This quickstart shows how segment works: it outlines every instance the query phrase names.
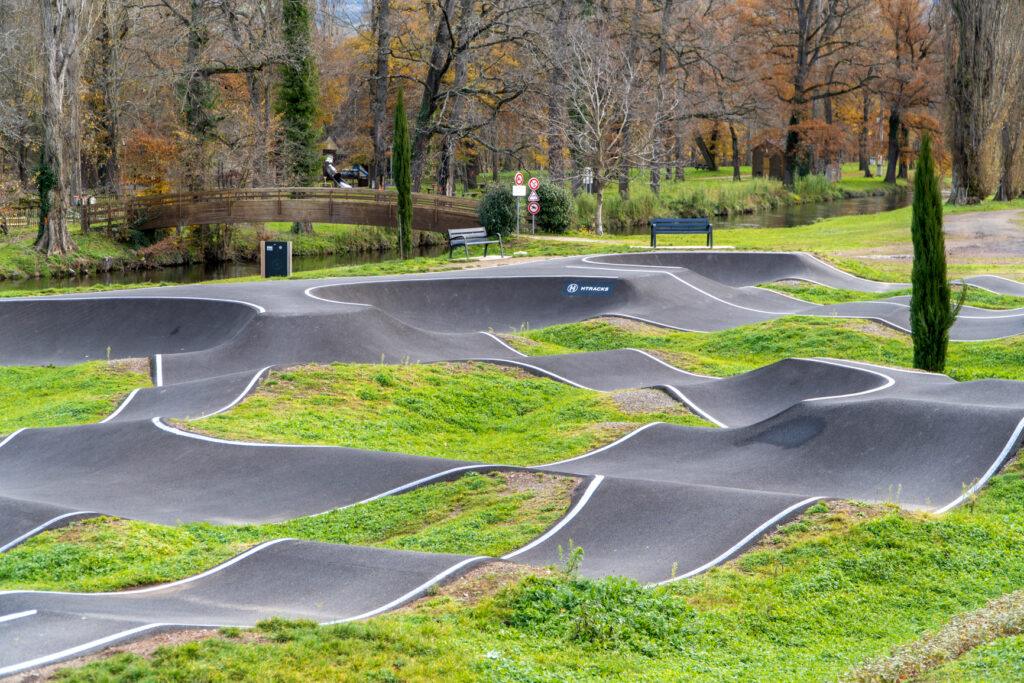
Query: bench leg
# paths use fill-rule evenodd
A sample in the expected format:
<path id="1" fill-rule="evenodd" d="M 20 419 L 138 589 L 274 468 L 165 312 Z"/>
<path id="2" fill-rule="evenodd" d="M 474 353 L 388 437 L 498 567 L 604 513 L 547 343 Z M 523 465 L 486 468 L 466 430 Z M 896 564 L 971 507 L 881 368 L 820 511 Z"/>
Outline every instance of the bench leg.
<path id="1" fill-rule="evenodd" d="M 708 248 L 713 248 L 713 233 L 711 229 L 709 228 L 707 243 Z"/>
<path id="2" fill-rule="evenodd" d="M 656 248 L 656 233 L 652 232 L 651 237 L 651 248 Z"/>
<path id="3" fill-rule="evenodd" d="M 489 244 L 485 244 L 484 257 L 486 258 L 488 254 Z"/>

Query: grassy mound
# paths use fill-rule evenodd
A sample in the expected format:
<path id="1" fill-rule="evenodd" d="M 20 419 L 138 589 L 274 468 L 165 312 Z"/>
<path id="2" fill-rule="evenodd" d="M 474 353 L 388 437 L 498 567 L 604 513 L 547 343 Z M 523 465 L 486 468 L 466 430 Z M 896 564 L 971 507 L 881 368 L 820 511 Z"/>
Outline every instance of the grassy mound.
<path id="1" fill-rule="evenodd" d="M 44 532 L 0 556 L 0 589 L 106 591 L 171 581 L 195 575 L 259 543 L 278 538 L 289 538 L 429 552 L 499 556 L 530 542 L 566 513 L 577 478 L 522 472 L 498 472 L 485 474 L 470 473 L 454 481 L 432 484 L 413 491 L 322 514 L 274 524 L 227 526 L 196 523 L 172 526 L 109 518 L 88 519 L 61 529 Z"/>
<path id="2" fill-rule="evenodd" d="M 443 364 L 396 366 L 360 365 L 301 366 L 273 373 L 254 394 L 226 413 L 183 426 L 220 438 L 286 443 L 325 444 L 503 464 L 528 465 L 551 462 L 578 455 L 610 441 L 643 424 L 657 420 L 692 425 L 707 425 L 678 404 L 655 413 L 626 413 L 609 396 L 507 368 L 484 363 L 451 363 Z"/>
<path id="3" fill-rule="evenodd" d="M 132 390 L 150 386 L 150 380 L 142 362 L 109 362 L 97 361 L 73 366 L 17 367 L 0 367 L 0 435 L 21 428 L 66 426 L 94 422 L 109 415 Z"/>

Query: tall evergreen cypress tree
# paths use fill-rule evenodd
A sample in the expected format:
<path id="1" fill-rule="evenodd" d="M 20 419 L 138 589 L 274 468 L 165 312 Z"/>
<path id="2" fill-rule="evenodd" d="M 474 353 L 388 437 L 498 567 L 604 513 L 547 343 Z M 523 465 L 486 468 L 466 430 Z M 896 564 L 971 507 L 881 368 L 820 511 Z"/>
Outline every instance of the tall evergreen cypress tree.
<path id="1" fill-rule="evenodd" d="M 276 108 L 281 117 L 284 142 L 282 150 L 290 177 L 289 181 L 298 185 L 308 185 L 316 182 L 321 171 L 321 163 L 318 146 L 322 135 L 322 128 L 319 123 L 319 87 L 318 76 L 312 55 L 311 16 L 308 0 L 283 0 L 282 7 L 283 37 L 287 56 L 281 67 L 281 79 L 276 95 Z"/>
<path id="2" fill-rule="evenodd" d="M 944 243 L 942 198 L 932 152 L 931 138 L 926 135 L 923 139 L 915 177 L 911 228 L 914 251 L 910 316 L 914 349 L 914 364 L 916 368 L 936 372 L 944 371 L 950 330 L 963 302 L 963 295 L 955 307 L 951 305 L 950 285 L 947 280 L 947 270 Z"/>
<path id="3" fill-rule="evenodd" d="M 400 254 L 404 258 L 411 256 L 412 246 L 412 223 L 413 213 L 411 191 L 411 146 L 407 120 L 405 112 L 402 90 L 399 90 L 395 113 L 392 159 L 392 172 L 397 192 L 397 209 Z"/>

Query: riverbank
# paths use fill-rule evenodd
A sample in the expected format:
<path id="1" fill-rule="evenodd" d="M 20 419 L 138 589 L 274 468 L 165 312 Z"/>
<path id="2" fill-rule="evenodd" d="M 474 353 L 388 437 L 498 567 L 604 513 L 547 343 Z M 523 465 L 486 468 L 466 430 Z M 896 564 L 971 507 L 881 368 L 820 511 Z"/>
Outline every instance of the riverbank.
<path id="1" fill-rule="evenodd" d="M 293 234 L 289 223 L 271 223 L 261 226 L 238 225 L 234 226 L 186 229 L 179 235 L 174 232 L 153 244 L 133 246 L 96 232 L 83 234 L 74 230 L 72 236 L 78 248 L 75 253 L 66 257 L 45 256 L 34 249 L 35 231 L 29 228 L 13 230 L 10 236 L 0 236 L 0 280 L 50 279 L 77 278 L 108 273 L 142 271 L 210 263 L 255 263 L 259 258 L 259 242 L 263 239 L 285 239 L 293 242 L 293 256 L 297 258 L 353 254 L 376 254 L 397 251 L 397 237 L 393 231 L 371 226 L 316 224 L 312 234 Z M 414 232 L 414 246 L 421 254 L 440 247 L 446 241 L 440 233 Z"/>

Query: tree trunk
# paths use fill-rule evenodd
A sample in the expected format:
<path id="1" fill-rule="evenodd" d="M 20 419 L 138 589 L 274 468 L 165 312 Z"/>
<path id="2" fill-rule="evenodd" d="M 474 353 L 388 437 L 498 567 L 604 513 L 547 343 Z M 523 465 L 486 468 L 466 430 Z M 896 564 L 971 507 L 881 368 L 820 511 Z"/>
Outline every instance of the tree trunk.
<path id="1" fill-rule="evenodd" d="M 442 3 L 420 105 L 417 115 L 412 145 L 412 192 L 420 192 L 421 182 L 426 163 L 426 156 L 429 143 L 433 133 L 432 120 L 437 107 L 437 100 L 443 78 L 449 67 L 452 58 L 451 49 L 451 37 L 448 27 L 452 17 L 455 0 L 441 0 Z"/>
<path id="2" fill-rule="evenodd" d="M 603 220 L 603 196 L 604 182 L 599 173 L 600 169 L 595 169 L 595 173 L 593 187 L 596 194 L 595 223 L 594 228 L 597 235 L 604 235 Z"/>
<path id="3" fill-rule="evenodd" d="M 455 196 L 455 164 L 458 140 L 462 137 L 460 129 L 465 100 L 465 96 L 462 90 L 466 87 L 469 55 L 464 49 L 455 56 L 455 72 L 451 96 L 453 100 L 442 143 L 441 156 L 438 171 L 438 187 L 440 192 L 446 196 Z M 459 36 L 464 35 L 468 30 L 468 25 L 473 9 L 471 0 L 460 0 Z"/>
<path id="4" fill-rule="evenodd" d="M 1018 167 L 1020 163 L 1018 157 L 1024 124 L 1021 120 L 1006 121 L 1001 130 L 1001 168 L 999 185 L 996 195 L 996 201 L 1011 201 L 1021 196 L 1022 189 L 1019 181 Z"/>
<path id="5" fill-rule="evenodd" d="M 705 142 L 702 135 L 699 133 L 695 135 L 695 141 L 708 169 L 712 171 L 717 171 L 718 169 L 717 159 L 711 150 Z"/>
<path id="6" fill-rule="evenodd" d="M 909 131 L 905 124 L 901 124 L 899 141 L 900 142 L 898 172 L 897 177 L 904 180 L 908 180 L 908 165 L 905 150 L 909 150 Z"/>
<path id="7" fill-rule="evenodd" d="M 732 155 L 733 177 L 734 181 L 741 181 L 741 169 L 740 171 L 741 162 L 740 158 L 738 136 L 736 132 L 734 124 L 730 122 L 728 126 L 731 139 Z"/>
<path id="8" fill-rule="evenodd" d="M 565 96 L 565 81 L 566 75 L 563 63 L 564 46 L 568 30 L 568 25 L 574 0 L 560 0 L 557 18 L 552 33 L 555 60 L 550 69 L 549 90 L 547 107 L 548 125 L 547 135 L 548 151 L 548 170 L 551 180 L 557 184 L 561 183 L 565 175 L 564 157 L 565 145 L 563 134 L 566 113 Z"/>
<path id="9" fill-rule="evenodd" d="M 659 35 L 659 55 L 655 112 L 655 117 L 658 121 L 663 114 L 668 64 L 668 39 L 671 28 L 671 19 L 673 4 L 673 0 L 664 0 L 662 8 Z M 650 185 L 652 192 L 656 195 L 660 193 L 661 179 L 661 164 L 665 163 L 665 131 L 657 123 L 653 136 L 653 160 L 650 175 Z"/>
<path id="10" fill-rule="evenodd" d="M 797 165 L 800 141 L 799 133 L 796 128 L 800 123 L 800 117 L 795 111 L 790 115 L 789 126 L 787 132 L 783 156 L 783 182 L 786 187 L 792 188 L 795 182 L 797 173 Z"/>
<path id="11" fill-rule="evenodd" d="M 685 150 L 683 130 L 682 129 L 683 125 L 681 121 L 677 121 L 673 134 L 673 142 L 674 150 L 673 154 L 674 160 L 674 176 L 676 181 L 685 181 Z"/>
<path id="12" fill-rule="evenodd" d="M 78 121 L 72 118 L 78 111 L 78 106 L 67 107 L 69 100 L 78 100 L 80 68 L 74 64 L 78 61 L 86 0 L 44 0 L 41 4 L 42 43 L 44 55 L 42 118 L 43 128 L 43 165 L 53 173 L 53 186 L 49 196 L 51 206 L 47 216 L 42 217 L 36 248 L 49 254 L 65 255 L 76 248 L 70 236 L 67 222 L 74 174 L 71 167 L 79 163 L 79 158 L 69 158 L 65 144 L 78 129 Z"/>
<path id="13" fill-rule="evenodd" d="M 868 128 L 870 112 L 870 103 L 869 96 L 866 89 L 862 96 L 862 115 L 860 128 L 858 136 L 858 158 L 860 170 L 864 173 L 864 177 L 869 178 L 873 177 L 868 152 Z"/>
<path id="14" fill-rule="evenodd" d="M 206 0 L 189 0 L 186 53 L 180 88 L 183 94 L 183 116 L 188 137 L 186 141 L 184 186 L 187 191 L 198 191 L 207 186 L 209 173 L 207 154 L 208 144 L 214 130 L 214 122 L 210 110 L 213 96 L 209 76 L 200 66 L 209 38 L 207 27 Z"/>
<path id="15" fill-rule="evenodd" d="M 884 182 L 893 185 L 896 181 L 896 175 L 898 167 L 900 154 L 900 147 L 899 138 L 901 123 L 901 113 L 897 107 L 893 107 L 888 118 L 888 132 L 887 165 L 886 174 Z"/>
<path id="16" fill-rule="evenodd" d="M 618 189 L 621 199 L 629 199 L 630 174 L 633 164 L 633 157 L 632 150 L 634 130 L 633 125 L 634 107 L 629 107 L 626 111 L 622 125 L 621 152 L 619 156 L 618 181 Z M 642 0 L 635 0 L 629 27 L 629 50 L 631 63 L 637 63 L 640 57 L 640 20 L 642 12 Z"/>
<path id="17" fill-rule="evenodd" d="M 390 28 L 390 0 L 373 0 L 372 17 L 372 27 L 376 50 L 376 66 L 371 82 L 371 108 L 373 155 L 370 171 L 370 181 L 371 187 L 383 189 L 386 183 L 387 171 L 387 144 L 385 140 L 389 71 L 390 45 L 391 41 Z"/>

